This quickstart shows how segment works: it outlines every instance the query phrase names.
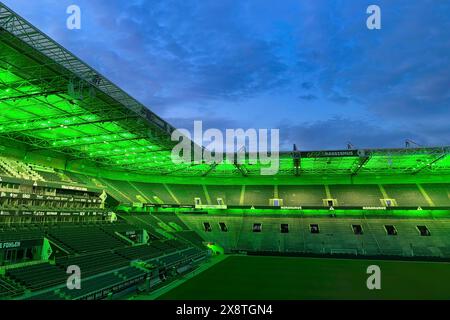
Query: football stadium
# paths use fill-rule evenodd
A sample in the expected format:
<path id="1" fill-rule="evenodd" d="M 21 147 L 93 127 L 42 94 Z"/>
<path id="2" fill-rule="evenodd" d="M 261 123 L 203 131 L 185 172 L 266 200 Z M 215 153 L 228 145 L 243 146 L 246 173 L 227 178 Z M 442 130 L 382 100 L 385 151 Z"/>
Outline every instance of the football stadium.
<path id="1" fill-rule="evenodd" d="M 221 163 L 173 163 L 171 153 L 175 143 L 171 138 L 174 127 L 0 2 L 0 300 L 81 300 L 124 299 L 128 300 L 189 299 L 450 299 L 450 146 L 358 149 L 326 150 L 286 150 L 280 153 L 278 174 L 261 176 L 262 163 L 238 163 L 228 154 Z M 366 282 L 370 265 L 377 265 L 382 271 L 382 290 L 368 290 Z M 71 287 L 73 276 L 78 271 L 80 287 Z"/>

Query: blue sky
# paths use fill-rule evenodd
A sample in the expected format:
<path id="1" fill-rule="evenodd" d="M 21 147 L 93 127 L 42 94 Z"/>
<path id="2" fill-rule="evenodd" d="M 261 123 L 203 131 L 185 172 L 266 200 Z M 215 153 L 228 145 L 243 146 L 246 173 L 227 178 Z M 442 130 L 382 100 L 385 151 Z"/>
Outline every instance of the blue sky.
<path id="1" fill-rule="evenodd" d="M 345 148 L 348 141 L 359 148 L 402 147 L 406 138 L 427 146 L 450 145 L 450 1 L 440 0 L 373 0 L 315 1 L 267 0 L 195 0 L 172 1 L 116 0 L 2 0 L 5 4 L 78 56 L 173 125 L 190 129 L 194 120 L 203 120 L 205 128 L 279 128 L 282 149 L 289 150 L 294 142 L 302 150 Z M 82 16 L 82 30 L 67 30 L 66 25 L 66 7 L 72 4 L 80 5 Z M 368 30 L 366 26 L 366 8 L 371 4 L 379 4 L 382 14 L 382 30 Z"/>

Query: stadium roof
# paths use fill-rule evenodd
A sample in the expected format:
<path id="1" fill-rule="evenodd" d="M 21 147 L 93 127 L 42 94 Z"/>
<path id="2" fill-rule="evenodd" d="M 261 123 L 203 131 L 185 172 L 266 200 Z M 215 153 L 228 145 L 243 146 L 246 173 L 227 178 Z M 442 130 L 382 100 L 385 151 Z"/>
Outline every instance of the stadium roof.
<path id="1" fill-rule="evenodd" d="M 101 168 L 123 171 L 157 175 L 190 176 L 255 176 L 260 174 L 261 164 L 238 166 L 232 163 L 206 164 L 173 164 L 170 155 L 174 143 L 170 139 L 173 127 L 72 54 L 8 8 L 0 3 L 0 139 L 12 141 L 24 146 L 31 152 L 51 152 L 70 160 L 82 160 Z M 288 152 L 281 153 L 279 175 L 348 175 L 371 174 L 450 174 L 449 147 L 431 148 L 302 152 L 295 154 Z M 300 161 L 293 161 L 296 156 Z"/>

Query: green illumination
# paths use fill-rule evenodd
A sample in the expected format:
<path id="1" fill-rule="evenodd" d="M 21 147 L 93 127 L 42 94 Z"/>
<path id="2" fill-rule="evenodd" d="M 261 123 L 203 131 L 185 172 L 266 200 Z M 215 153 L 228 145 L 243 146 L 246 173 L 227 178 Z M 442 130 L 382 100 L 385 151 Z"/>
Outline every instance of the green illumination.
<path id="1" fill-rule="evenodd" d="M 138 175 L 165 176 L 184 178 L 215 179 L 226 178 L 240 184 L 246 184 L 251 179 L 260 179 L 261 168 L 269 166 L 259 163 L 251 164 L 248 159 L 239 167 L 225 159 L 217 164 L 196 163 L 174 164 L 171 159 L 171 150 L 175 143 L 170 140 L 170 130 L 163 126 L 157 127 L 141 112 L 130 111 L 135 106 L 133 101 L 123 103 L 96 88 L 89 88 L 88 82 L 82 81 L 50 58 L 41 54 L 38 50 L 28 47 L 19 38 L 3 33 L 0 44 L 3 59 L 0 65 L 0 97 L 1 101 L 0 124 L 0 135 L 28 149 L 39 150 L 50 153 L 56 158 L 66 157 L 83 161 L 82 166 L 96 173 L 110 172 L 118 179 L 124 179 L 124 172 Z M 395 176 L 426 177 L 431 181 L 447 182 L 440 178 L 450 175 L 449 147 L 412 150 L 369 150 L 367 159 L 356 155 L 336 157 L 322 157 L 313 153 L 300 159 L 297 172 L 290 152 L 280 153 L 279 170 L 276 176 L 266 179 L 291 178 L 300 183 L 313 179 L 340 179 L 348 183 L 347 179 L 359 179 L 360 183 L 380 176 L 390 177 Z M 70 83 L 79 94 L 70 96 L 68 88 Z M 83 88 L 78 92 L 80 82 Z M 158 119 L 157 123 L 165 123 Z"/>
<path id="2" fill-rule="evenodd" d="M 274 216 L 278 217 L 283 216 L 323 216 L 328 217 L 332 213 L 339 217 L 362 217 L 367 216 L 383 218 L 384 217 L 398 218 L 402 217 L 419 218 L 446 218 L 450 217 L 450 213 L 449 210 L 407 210 L 403 209 L 381 210 L 352 210 L 335 208 L 337 209 L 331 211 L 327 208 L 319 209 L 302 209 L 304 210 L 294 209 L 290 210 L 286 209 L 280 209 L 276 210 L 272 209 L 210 209 L 207 210 L 208 215 L 241 216 Z M 194 211 L 189 208 L 146 208 L 147 212 L 170 212 L 188 214 L 201 214 L 201 211 Z M 118 208 L 127 212 L 131 209 L 124 205 Z M 138 208 L 134 208 L 133 212 L 140 209 Z M 145 208 L 140 210 L 145 211 Z"/>

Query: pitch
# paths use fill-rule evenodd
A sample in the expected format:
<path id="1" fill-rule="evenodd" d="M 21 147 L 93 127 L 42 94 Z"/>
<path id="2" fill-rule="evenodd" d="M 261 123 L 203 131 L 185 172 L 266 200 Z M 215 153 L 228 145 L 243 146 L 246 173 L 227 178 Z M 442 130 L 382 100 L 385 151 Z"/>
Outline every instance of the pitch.
<path id="1" fill-rule="evenodd" d="M 450 267 L 449 263 L 362 260 L 288 257 L 237 256 L 231 256 L 159 297 L 159 299 L 170 299 L 217 300 L 221 299 L 242 300 L 250 300 L 257 299 L 268 300 L 351 299 L 450 299 Z M 378 265 L 381 270 L 381 290 L 369 290 L 366 284 L 368 276 L 366 268 L 370 265 Z"/>

